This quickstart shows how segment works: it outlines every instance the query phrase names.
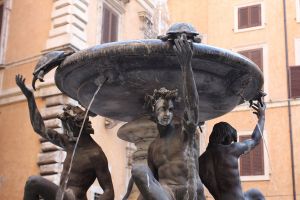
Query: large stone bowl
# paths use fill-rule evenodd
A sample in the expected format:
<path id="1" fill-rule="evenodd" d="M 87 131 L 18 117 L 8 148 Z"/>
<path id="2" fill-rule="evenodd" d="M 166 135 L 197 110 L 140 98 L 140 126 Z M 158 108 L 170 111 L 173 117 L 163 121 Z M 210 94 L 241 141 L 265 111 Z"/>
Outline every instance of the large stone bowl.
<path id="1" fill-rule="evenodd" d="M 179 97 L 176 102 L 175 107 L 176 115 L 181 116 L 183 111 L 182 88 L 183 87 L 181 69 L 171 43 L 162 41 L 157 39 L 148 39 L 146 40 L 136 40 L 103 44 L 75 53 L 65 59 L 63 63 L 57 68 L 55 76 L 56 84 L 61 91 L 74 99 L 79 101 L 83 106 L 87 107 L 102 77 L 108 74 L 114 74 L 114 77 L 105 83 L 96 97 L 91 107 L 91 111 L 97 114 L 114 119 L 124 121 L 131 121 L 147 114 L 147 112 L 143 107 L 145 94 L 152 94 L 154 89 L 158 89 L 162 87 L 169 89 L 179 89 Z M 193 49 L 194 53 L 192 63 L 193 70 L 200 101 L 199 112 L 200 120 L 205 121 L 222 115 L 230 111 L 246 100 L 250 100 L 256 95 L 263 85 L 263 76 L 258 66 L 248 59 L 236 53 L 223 49 L 199 43 L 193 43 Z"/>

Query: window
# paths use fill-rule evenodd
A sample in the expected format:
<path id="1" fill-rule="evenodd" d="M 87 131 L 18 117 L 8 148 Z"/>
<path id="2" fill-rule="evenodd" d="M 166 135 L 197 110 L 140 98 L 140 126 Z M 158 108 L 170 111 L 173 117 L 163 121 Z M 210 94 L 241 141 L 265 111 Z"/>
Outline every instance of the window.
<path id="1" fill-rule="evenodd" d="M 263 71 L 263 48 L 259 48 L 255 49 L 251 49 L 249 50 L 239 51 L 238 53 L 250 59 L 251 60 L 256 64 L 257 64 L 259 68 Z"/>
<path id="2" fill-rule="evenodd" d="M 262 138 L 259 144 L 253 149 L 248 153 L 241 156 L 239 160 L 239 165 L 241 180 L 244 181 L 268 180 L 269 180 L 269 161 L 266 147 L 267 145 L 265 144 L 267 136 L 266 131 L 264 131 L 263 135 L 264 139 Z M 244 132 L 239 132 L 238 135 L 238 141 L 241 142 L 251 138 L 251 136 L 252 132 L 248 131 Z"/>
<path id="3" fill-rule="evenodd" d="M 3 1 L 0 5 L 0 36 L 2 32 L 2 26 L 3 16 L 4 8 L 4 4 Z"/>
<path id="4" fill-rule="evenodd" d="M 12 4 L 12 0 L 0 0 L 0 64 L 2 64 L 4 63 L 5 51 L 7 43 L 8 26 L 9 16 L 9 15 L 11 11 Z"/>
<path id="5" fill-rule="evenodd" d="M 244 7 L 242 7 L 238 9 L 238 28 L 240 29 L 252 27 L 259 26 L 261 26 L 261 5 L 259 4 L 257 5 L 250 6 Z"/>
<path id="6" fill-rule="evenodd" d="M 290 67 L 290 71 L 291 87 L 291 98 L 300 98 L 300 66 L 292 66 L 294 67 Z"/>
<path id="7" fill-rule="evenodd" d="M 238 6 L 235 7 L 235 29 L 234 27 L 235 32 L 245 31 L 250 30 L 262 28 L 264 27 L 263 3 L 260 2 L 254 3 Z"/>
<path id="8" fill-rule="evenodd" d="M 105 43 L 117 41 L 118 39 L 118 27 L 119 19 L 117 14 L 110 8 L 107 5 L 103 4 L 103 8 L 102 23 L 102 32 L 101 43 Z"/>
<path id="9" fill-rule="evenodd" d="M 248 58 L 258 65 L 258 66 L 261 70 L 263 72 L 264 80 L 263 90 L 267 93 L 268 93 L 268 85 L 269 87 L 268 80 L 269 75 L 268 72 L 268 47 L 266 44 L 262 43 L 263 44 L 257 44 L 249 46 L 234 48 L 232 50 Z M 265 101 L 268 101 L 270 97 L 268 95 L 265 97 Z"/>
<path id="10" fill-rule="evenodd" d="M 264 175 L 264 163 L 263 146 L 263 142 L 261 141 L 255 148 L 247 154 L 242 155 L 240 158 L 240 175 L 243 176 L 251 176 Z M 251 139 L 251 135 L 242 135 L 244 136 L 239 136 L 239 140 L 240 142 L 244 141 L 248 139 Z"/>

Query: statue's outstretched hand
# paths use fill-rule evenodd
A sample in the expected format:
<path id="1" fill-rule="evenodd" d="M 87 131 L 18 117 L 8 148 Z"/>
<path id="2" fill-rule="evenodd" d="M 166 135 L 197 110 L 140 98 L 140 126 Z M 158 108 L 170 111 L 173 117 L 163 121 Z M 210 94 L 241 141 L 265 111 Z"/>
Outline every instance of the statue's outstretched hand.
<path id="1" fill-rule="evenodd" d="M 265 112 L 266 106 L 264 102 L 263 101 L 259 101 L 256 103 L 252 103 L 252 106 L 251 106 L 254 110 L 253 114 L 254 112 L 255 116 L 256 114 L 259 120 L 260 118 L 265 116 Z"/>
<path id="2" fill-rule="evenodd" d="M 253 104 L 253 101 L 258 101 L 258 102 L 262 107 L 263 105 L 263 96 L 264 98 L 267 94 L 261 90 L 256 94 L 256 96 L 254 98 L 249 101 L 250 105 L 251 108 Z"/>
<path id="3" fill-rule="evenodd" d="M 179 62 L 181 66 L 189 66 L 191 62 L 193 54 L 193 49 L 192 51 L 191 43 L 190 45 L 185 34 L 183 34 L 182 37 L 174 40 L 175 44 L 173 47 L 176 54 Z"/>
<path id="4" fill-rule="evenodd" d="M 18 74 L 15 79 L 16 79 L 16 83 L 21 90 L 23 94 L 27 97 L 28 97 L 32 96 L 32 92 L 26 87 L 25 83 L 25 79 L 22 75 Z"/>

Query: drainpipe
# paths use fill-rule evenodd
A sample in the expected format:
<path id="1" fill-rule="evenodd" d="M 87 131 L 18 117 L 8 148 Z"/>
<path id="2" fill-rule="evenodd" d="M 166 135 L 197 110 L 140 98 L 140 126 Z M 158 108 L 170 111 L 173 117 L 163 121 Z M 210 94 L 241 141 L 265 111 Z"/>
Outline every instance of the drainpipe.
<path id="1" fill-rule="evenodd" d="M 284 25 L 285 53 L 286 66 L 287 80 L 288 102 L 288 119 L 289 125 L 290 143 L 290 150 L 291 158 L 292 176 L 293 194 L 293 199 L 296 200 L 296 195 L 295 178 L 294 159 L 294 155 L 293 138 L 292 121 L 291 104 L 290 100 L 291 96 L 291 92 L 290 88 L 291 84 L 289 67 L 288 50 L 288 36 L 287 31 L 286 12 L 286 0 L 283 0 L 283 4 L 284 20 Z"/>

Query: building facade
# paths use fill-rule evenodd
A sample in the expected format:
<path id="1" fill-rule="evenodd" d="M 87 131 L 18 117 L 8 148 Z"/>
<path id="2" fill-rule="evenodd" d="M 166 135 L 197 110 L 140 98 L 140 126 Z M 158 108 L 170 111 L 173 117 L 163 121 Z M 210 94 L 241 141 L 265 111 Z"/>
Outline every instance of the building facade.
<path id="1" fill-rule="evenodd" d="M 190 1 L 184 4 L 178 1 L 168 1 L 170 21 L 183 21 L 193 23 L 204 36 L 203 41 L 208 44 L 235 51 L 253 60 L 261 69 L 264 75 L 264 83 L 263 90 L 268 94 L 265 98 L 267 105 L 265 130 L 263 130 L 265 140 L 254 151 L 240 159 L 240 172 L 244 191 L 254 187 L 261 190 L 265 195 L 267 199 L 300 199 L 300 170 L 299 147 L 300 141 L 298 136 L 300 132 L 299 121 L 300 102 L 299 97 L 300 70 L 299 61 L 300 54 L 299 49 L 300 26 L 299 17 L 299 0 L 274 1 L 270 0 L 240 0 L 220 1 L 216 0 L 202 1 Z M 208 121 L 205 126 L 206 131 L 201 138 L 206 141 L 203 145 L 205 150 L 208 138 L 214 124 L 220 121 L 227 121 L 237 129 L 240 141 L 249 138 L 257 121 L 246 103 L 238 107 L 228 114 L 216 119 Z"/>
<path id="2" fill-rule="evenodd" d="M 0 199 L 22 199 L 24 185 L 28 176 L 39 174 L 58 184 L 63 161 L 65 157 L 65 152 L 48 142 L 38 137 L 32 129 L 29 118 L 27 104 L 24 97 L 15 84 L 15 74 L 23 74 L 27 79 L 26 84 L 30 87 L 33 70 L 39 58 L 44 54 L 53 50 L 73 50 L 78 51 L 97 44 L 122 40 L 156 37 L 160 29 L 157 25 L 164 17 L 154 18 L 154 16 L 159 16 L 160 10 L 163 6 L 158 7 L 152 0 L 138 0 L 134 1 L 122 0 L 47 0 L 43 1 L 29 0 L 22 1 L 10 0 L 2 0 L 0 4 L 1 29 L 0 54 L 1 69 L 0 76 L 1 87 L 0 91 L 1 129 L 1 150 L 0 157 L 1 161 L 0 172 Z M 116 133 L 121 124 L 101 117 L 95 117 L 92 121 L 95 132 L 94 137 L 107 155 L 115 189 L 116 199 L 120 199 L 126 189 L 129 169 L 128 165 L 131 148 L 128 144 L 117 137 Z M 55 116 L 61 111 L 63 104 L 75 102 L 61 94 L 54 84 L 54 73 L 45 76 L 45 82 L 38 85 L 35 94 L 37 103 L 47 126 L 62 132 L 61 123 Z M 100 186 L 96 184 L 91 187 L 88 195 L 90 199 L 94 199 L 101 191 Z"/>
<path id="3" fill-rule="evenodd" d="M 169 25 L 175 22 L 187 22 L 193 24 L 202 35 L 203 43 L 235 51 L 253 60 L 262 69 L 265 80 L 263 89 L 269 95 L 264 99 L 267 103 L 265 131 L 263 129 L 264 141 L 254 151 L 240 159 L 240 171 L 244 190 L 255 187 L 261 190 L 268 199 L 288 200 L 300 198 L 300 138 L 296 136 L 300 133 L 300 94 L 300 0 L 230 0 L 226 1 L 214 0 L 191 0 L 187 1 L 171 0 L 166 1 L 142 0 L 45 0 L 41 1 L 29 0 L 1 0 L 0 5 L 0 65 L 0 122 L 1 126 L 0 145 L 0 199 L 22 199 L 24 185 L 28 176 L 39 174 L 58 184 L 65 154 L 62 150 L 37 136 L 31 126 L 25 98 L 15 84 L 15 74 L 23 74 L 27 79 L 27 86 L 31 83 L 32 73 L 39 58 L 44 54 L 53 50 L 80 50 L 101 43 L 132 39 L 153 38 L 165 32 Z M 115 199 L 121 199 L 125 192 L 130 175 L 131 156 L 135 146 L 119 139 L 116 134 L 122 123 L 96 116 L 92 121 L 95 132 L 94 137 L 107 155 L 115 189 Z M 36 100 L 47 126 L 62 132 L 60 121 L 55 117 L 65 103 L 77 103 L 61 94 L 55 86 L 53 72 L 45 76 L 46 82 L 37 84 Z M 206 122 L 200 137 L 201 151 L 205 150 L 210 132 L 215 123 L 221 121 L 229 122 L 238 130 L 239 140 L 247 139 L 252 132 L 257 120 L 245 103 L 222 117 Z M 89 190 L 89 199 L 95 199 L 102 189 L 95 183 Z M 208 200 L 212 197 L 207 192 Z M 136 199 L 135 194 L 131 199 Z"/>

